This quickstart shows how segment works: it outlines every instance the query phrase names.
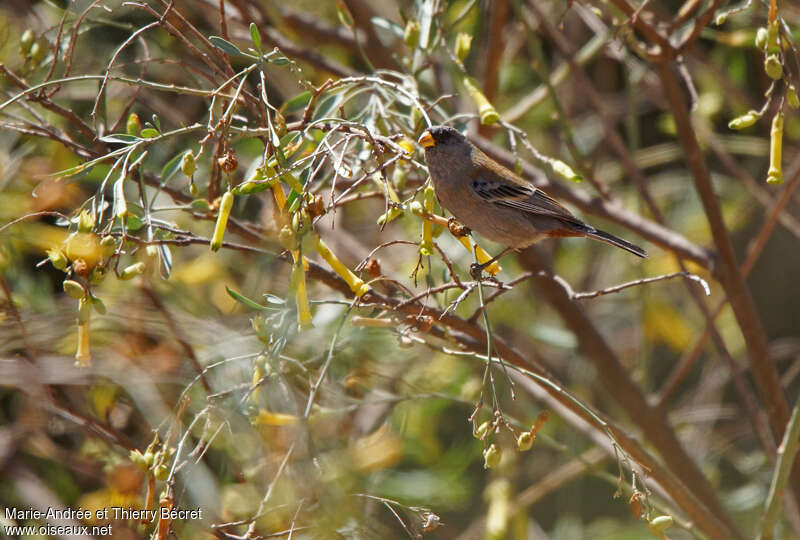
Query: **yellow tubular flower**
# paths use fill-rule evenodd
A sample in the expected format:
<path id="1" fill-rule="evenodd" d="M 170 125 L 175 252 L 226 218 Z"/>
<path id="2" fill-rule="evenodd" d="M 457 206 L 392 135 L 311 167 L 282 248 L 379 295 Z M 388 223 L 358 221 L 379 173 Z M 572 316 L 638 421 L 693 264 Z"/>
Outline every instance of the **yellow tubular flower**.
<path id="1" fill-rule="evenodd" d="M 91 366 L 90 341 L 89 324 L 88 320 L 84 323 L 78 325 L 78 344 L 75 356 L 75 367 L 87 367 Z"/>
<path id="2" fill-rule="evenodd" d="M 320 238 L 317 243 L 316 249 L 320 255 L 338 275 L 344 279 L 353 292 L 359 297 L 363 296 L 367 292 L 372 289 L 343 264 L 338 259 L 330 250 Z"/>
<path id="3" fill-rule="evenodd" d="M 312 317 L 307 296 L 306 279 L 304 264 L 301 264 L 296 255 L 292 273 L 292 283 L 295 289 L 295 296 L 298 313 L 298 325 L 301 331 L 312 327 Z"/>
<path id="4" fill-rule="evenodd" d="M 222 245 L 223 238 L 227 223 L 234 201 L 234 197 L 232 193 L 228 191 L 222 196 L 218 216 L 210 245 L 211 250 L 217 252 Z"/>
<path id="5" fill-rule="evenodd" d="M 422 255 L 428 256 L 433 254 L 433 239 L 432 241 L 433 224 L 431 220 L 423 219 L 422 237 L 422 241 L 419 247 L 419 253 Z M 430 185 L 424 189 L 424 209 L 427 214 L 433 214 L 434 206 L 434 190 Z"/>

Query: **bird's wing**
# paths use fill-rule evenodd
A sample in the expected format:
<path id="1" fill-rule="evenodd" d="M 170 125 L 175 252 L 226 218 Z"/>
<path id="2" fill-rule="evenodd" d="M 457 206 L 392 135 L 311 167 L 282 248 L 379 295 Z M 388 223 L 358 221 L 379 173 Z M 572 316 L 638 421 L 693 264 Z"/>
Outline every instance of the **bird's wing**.
<path id="1" fill-rule="evenodd" d="M 553 217 L 566 222 L 577 225 L 584 225 L 581 221 L 573 215 L 563 206 L 540 189 L 528 183 L 512 183 L 505 180 L 490 178 L 494 173 L 483 174 L 470 179 L 472 189 L 484 201 L 520 210 L 535 215 Z"/>

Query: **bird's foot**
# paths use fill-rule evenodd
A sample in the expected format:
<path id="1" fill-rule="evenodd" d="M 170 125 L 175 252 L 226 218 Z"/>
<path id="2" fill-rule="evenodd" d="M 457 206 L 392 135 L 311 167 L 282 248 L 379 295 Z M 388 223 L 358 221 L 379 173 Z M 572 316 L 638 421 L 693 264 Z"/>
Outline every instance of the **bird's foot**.
<path id="1" fill-rule="evenodd" d="M 454 218 L 448 218 L 448 228 L 451 233 L 452 234 L 457 237 L 461 237 L 469 235 L 472 231 L 470 229 L 459 222 Z"/>
<path id="2" fill-rule="evenodd" d="M 476 281 L 481 279 L 482 273 L 485 268 L 494 261 L 490 261 L 487 263 L 480 264 L 478 263 L 472 263 L 470 266 L 470 276 Z"/>

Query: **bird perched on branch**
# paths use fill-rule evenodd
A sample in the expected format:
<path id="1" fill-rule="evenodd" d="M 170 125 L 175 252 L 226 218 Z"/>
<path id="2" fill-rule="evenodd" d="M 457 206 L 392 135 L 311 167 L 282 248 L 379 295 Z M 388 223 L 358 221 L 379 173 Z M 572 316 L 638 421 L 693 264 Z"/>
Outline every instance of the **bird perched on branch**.
<path id="1" fill-rule="evenodd" d="M 475 146 L 457 130 L 448 126 L 433 126 L 423 133 L 418 142 L 425 148 L 425 157 L 436 194 L 442 206 L 452 213 L 460 223 L 484 237 L 507 247 L 500 255 L 477 267 L 478 272 L 511 250 L 526 247 L 544 237 L 589 237 L 620 248 L 640 257 L 647 257 L 645 250 L 627 241 L 586 224 L 551 197 L 516 174 L 496 162 Z"/>

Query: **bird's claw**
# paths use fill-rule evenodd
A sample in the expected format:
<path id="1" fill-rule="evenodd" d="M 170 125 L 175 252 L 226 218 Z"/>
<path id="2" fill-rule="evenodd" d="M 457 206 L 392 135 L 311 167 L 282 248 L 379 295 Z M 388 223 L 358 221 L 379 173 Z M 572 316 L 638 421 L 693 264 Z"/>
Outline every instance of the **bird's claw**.
<path id="1" fill-rule="evenodd" d="M 477 280 L 481 280 L 482 273 L 486 266 L 485 264 L 473 263 L 470 266 L 470 274 L 473 279 Z"/>

